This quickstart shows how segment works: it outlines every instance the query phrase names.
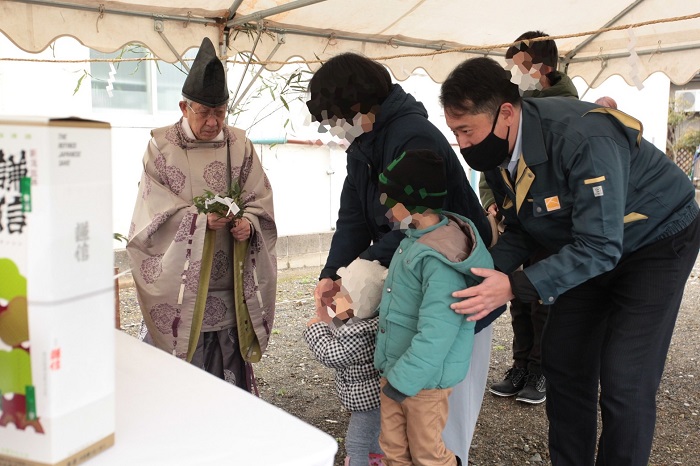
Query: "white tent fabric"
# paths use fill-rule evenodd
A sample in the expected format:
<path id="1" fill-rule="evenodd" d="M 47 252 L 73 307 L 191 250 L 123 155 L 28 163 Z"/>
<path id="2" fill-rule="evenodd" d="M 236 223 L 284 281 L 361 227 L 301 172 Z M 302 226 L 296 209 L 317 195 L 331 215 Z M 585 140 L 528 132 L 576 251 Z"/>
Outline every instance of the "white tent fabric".
<path id="1" fill-rule="evenodd" d="M 174 62 L 188 49 L 199 45 L 205 35 L 229 48 L 222 48 L 222 56 L 255 49 L 255 55 L 271 69 L 277 69 L 290 59 L 310 61 L 313 70 L 321 60 L 345 51 L 356 51 L 386 63 L 398 80 L 406 79 L 415 68 L 423 67 L 434 80 L 441 81 L 461 61 L 471 56 L 488 54 L 495 58 L 502 57 L 506 46 L 524 31 L 540 29 L 555 37 L 568 75 L 581 77 L 594 87 L 612 75 L 619 74 L 630 84 L 640 83 L 653 72 L 662 71 L 676 84 L 687 83 L 700 69 L 700 3 L 696 0 L 557 0 L 530 0 L 526 2 L 486 2 L 479 0 L 178 0 L 65 1 L 12 0 L 0 2 L 0 30 L 22 49 L 32 52 L 43 50 L 58 36 L 70 35 L 97 51 L 111 52 L 130 42 L 142 43 L 161 59 Z"/>

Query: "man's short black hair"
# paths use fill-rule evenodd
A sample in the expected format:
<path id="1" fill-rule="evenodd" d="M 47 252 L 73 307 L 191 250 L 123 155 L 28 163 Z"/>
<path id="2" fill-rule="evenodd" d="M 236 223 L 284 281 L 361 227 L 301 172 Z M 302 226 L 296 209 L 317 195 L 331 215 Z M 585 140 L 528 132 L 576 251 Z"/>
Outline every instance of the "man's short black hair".
<path id="1" fill-rule="evenodd" d="M 557 46 L 554 40 L 531 41 L 530 39 L 549 37 L 549 35 L 541 31 L 529 31 L 520 35 L 516 40 L 518 43 L 508 48 L 505 55 L 506 59 L 511 58 L 518 52 L 526 52 L 532 59 L 533 63 L 542 63 L 552 68 L 552 72 L 547 74 L 550 85 L 554 84 L 555 77 L 554 73 L 557 69 L 559 59 Z"/>
<path id="2" fill-rule="evenodd" d="M 365 114 L 372 112 L 376 114 L 379 107 L 389 94 L 392 88 L 391 76 L 384 66 L 363 56 L 353 53 L 343 53 L 332 58 L 323 64 L 314 74 L 309 84 L 310 99 L 306 104 L 311 114 L 316 121 L 321 121 L 334 117 L 350 120 L 359 112 Z"/>
<path id="3" fill-rule="evenodd" d="M 449 75 L 442 85 L 440 95 L 440 102 L 447 113 L 454 115 L 488 113 L 494 117 L 502 104 L 507 102 L 519 107 L 521 99 L 518 87 L 510 81 L 511 74 L 498 63 L 489 57 L 469 59 L 457 66 Z"/>

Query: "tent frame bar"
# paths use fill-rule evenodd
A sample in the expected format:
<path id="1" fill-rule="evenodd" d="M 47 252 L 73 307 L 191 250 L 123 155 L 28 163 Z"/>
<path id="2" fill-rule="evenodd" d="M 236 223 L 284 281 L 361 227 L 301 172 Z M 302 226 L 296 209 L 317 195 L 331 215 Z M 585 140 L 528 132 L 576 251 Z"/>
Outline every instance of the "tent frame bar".
<path id="1" fill-rule="evenodd" d="M 237 11 L 241 4 L 242 4 L 243 0 L 235 0 L 233 4 L 229 7 L 228 12 L 228 16 L 227 20 L 229 21 L 233 19 Z"/>
<path id="2" fill-rule="evenodd" d="M 263 28 L 272 33 L 283 34 L 298 35 L 325 38 L 329 40 L 334 39 L 371 43 L 385 44 L 432 50 L 448 50 L 456 47 L 443 44 L 430 44 L 418 43 L 395 39 L 389 40 L 377 38 L 362 38 L 354 36 L 323 32 L 298 30 L 293 28 L 277 27 L 267 25 Z M 696 49 L 700 47 L 700 43 L 666 47 L 660 46 L 652 49 L 636 50 L 638 55 L 652 55 L 657 53 L 683 51 Z M 627 51 L 578 58 L 572 58 L 567 61 L 567 64 L 574 63 L 578 63 L 627 57 L 631 54 Z M 497 50 L 474 50 L 461 52 L 476 55 L 505 57 L 505 52 Z"/>
<path id="3" fill-rule="evenodd" d="M 672 52 L 691 50 L 698 49 L 700 44 L 689 44 L 684 45 L 665 47 L 658 47 L 653 49 L 639 50 L 635 49 L 638 56 L 646 55 L 653 55 L 657 53 Z M 630 52 L 618 52 L 616 53 L 603 54 L 595 56 L 578 58 L 573 58 L 567 63 L 579 63 L 593 61 L 605 61 L 609 59 L 622 58 L 630 56 Z"/>
<path id="4" fill-rule="evenodd" d="M 563 57 L 562 62 L 566 65 L 572 61 L 574 56 L 589 43 L 602 34 L 601 32 L 593 34 L 584 40 L 573 49 L 570 51 Z M 629 5 L 614 17 L 604 24 L 602 28 L 608 28 L 625 16 L 632 10 L 645 0 L 636 0 Z"/>
<path id="5" fill-rule="evenodd" d="M 109 8 L 101 9 L 100 5 L 92 6 L 45 0 L 7 0 L 12 2 L 52 7 L 111 14 L 149 18 L 155 20 L 168 20 L 188 23 L 211 24 L 218 25 L 222 23 L 220 19 L 177 15 L 164 15 L 131 10 L 120 10 Z M 444 44 L 426 44 L 394 39 L 371 38 L 325 32 L 307 31 L 292 28 L 263 25 L 263 29 L 274 33 L 298 35 L 369 43 L 385 44 L 431 50 L 446 50 L 455 47 Z M 258 20 L 268 16 L 322 2 L 327 0 L 297 0 L 284 5 L 226 21 L 227 28 Z M 585 40 L 561 59 L 565 67 L 572 63 L 577 63 L 618 58 L 629 56 L 630 52 L 621 52 L 578 58 L 573 58 L 584 46 L 592 41 L 599 34 L 595 34 Z M 638 55 L 652 55 L 657 53 L 681 51 L 697 49 L 700 44 L 689 44 L 677 46 L 665 47 L 660 46 L 654 49 L 637 50 Z M 645 0 L 636 0 L 607 23 L 605 27 L 612 25 Z M 496 50 L 490 50 L 480 51 L 476 50 L 463 53 L 487 56 L 504 56 L 506 53 Z M 235 0 L 229 10 L 229 14 L 233 14 L 244 0 Z"/>
<path id="6" fill-rule="evenodd" d="M 165 20 L 178 21 L 188 23 L 213 24 L 220 24 L 219 20 L 208 18 L 200 18 L 192 16 L 166 15 L 130 10 L 119 10 L 108 8 L 101 9 L 99 4 L 96 6 L 80 5 L 68 3 L 43 0 L 9 0 L 17 3 L 70 9 L 94 12 L 99 13 L 103 12 L 105 13 L 129 16 L 144 17 L 159 20 Z"/>
<path id="7" fill-rule="evenodd" d="M 260 11 L 247 15 L 239 17 L 236 17 L 226 22 L 226 27 L 232 27 L 242 25 L 251 22 L 258 21 L 266 17 L 285 12 L 301 8 L 307 6 L 326 1 L 327 0 L 296 0 L 286 4 Z"/>
<path id="8" fill-rule="evenodd" d="M 268 31 L 280 34 L 288 34 L 324 38 L 331 40 L 336 39 L 366 43 L 371 43 L 401 46 L 432 50 L 447 50 L 455 47 L 449 46 L 445 44 L 429 44 L 412 42 L 403 40 L 360 37 L 333 33 L 310 31 L 301 30 L 284 27 L 277 27 L 266 25 L 264 29 Z M 505 52 L 493 50 L 486 50 L 482 51 L 476 50 L 475 51 L 463 52 L 487 56 L 491 55 L 500 56 L 505 56 Z"/>

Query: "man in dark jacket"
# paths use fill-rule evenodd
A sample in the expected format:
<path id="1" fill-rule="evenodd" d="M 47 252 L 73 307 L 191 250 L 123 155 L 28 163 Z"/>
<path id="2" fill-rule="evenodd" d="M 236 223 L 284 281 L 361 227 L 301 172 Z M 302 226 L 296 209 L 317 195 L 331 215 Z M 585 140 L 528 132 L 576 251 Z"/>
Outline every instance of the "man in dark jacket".
<path id="1" fill-rule="evenodd" d="M 483 170 L 506 222 L 505 232 L 491 250 L 496 270 L 472 270 L 486 279 L 481 284 L 453 294 L 465 299 L 452 307 L 476 321 L 515 296 L 526 302 L 541 301 L 551 306 L 542 338 L 542 370 L 547 379 L 547 413 L 549 421 L 549 448 L 553 465 L 593 466 L 596 452 L 598 402 L 602 413 L 602 427 L 595 465 L 646 466 L 650 454 L 656 415 L 655 400 L 685 284 L 700 249 L 700 223 L 693 188 L 685 174 L 641 135 L 641 123 L 622 112 L 569 98 L 522 99 L 508 72 L 490 58 L 467 60 L 455 69 L 442 85 L 441 98 L 448 126 L 455 132 L 466 162 Z M 552 255 L 520 271 L 514 271 L 538 247 L 545 247 Z"/>
<path id="2" fill-rule="evenodd" d="M 321 124 L 333 127 L 331 132 L 353 141 L 347 151 L 347 174 L 342 191 L 338 218 L 327 261 L 315 291 L 317 306 L 330 306 L 334 292 L 333 284 L 338 268 L 346 266 L 358 257 L 369 260 L 378 260 L 387 268 L 394 253 L 405 234 L 398 230 L 394 230 L 386 216 L 387 209 L 379 201 L 378 176 L 389 164 L 408 149 L 430 149 L 443 158 L 448 176 L 447 195 L 443 208 L 462 215 L 472 220 L 485 243 L 490 244 L 491 232 L 485 213 L 469 183 L 457 157 L 446 138 L 429 120 L 424 106 L 403 90 L 400 85 L 392 83 L 389 73 L 382 65 L 357 54 L 347 53 L 331 58 L 315 73 L 309 84 L 310 100 L 306 103 L 313 118 Z M 481 405 L 488 367 L 491 327 L 476 337 L 470 372 L 460 388 L 456 387 L 450 400 L 450 417 L 445 432 L 445 443 L 460 457 L 466 459 L 476 418 Z M 467 387 L 474 393 L 467 395 Z"/>

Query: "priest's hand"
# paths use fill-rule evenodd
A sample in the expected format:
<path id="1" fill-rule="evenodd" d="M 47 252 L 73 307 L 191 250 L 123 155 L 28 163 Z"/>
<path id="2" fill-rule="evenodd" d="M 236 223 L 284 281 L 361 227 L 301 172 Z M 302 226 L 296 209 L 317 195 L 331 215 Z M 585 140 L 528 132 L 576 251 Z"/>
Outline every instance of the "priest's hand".
<path id="1" fill-rule="evenodd" d="M 222 216 L 216 213 L 207 213 L 207 227 L 212 230 L 218 230 L 226 227 L 231 220 L 231 216 Z"/>
<path id="2" fill-rule="evenodd" d="M 508 275 L 492 269 L 472 268 L 471 271 L 473 274 L 485 278 L 480 284 L 452 293 L 453 298 L 467 298 L 450 306 L 456 312 L 462 314 L 469 314 L 468 321 L 475 321 L 487 316 L 490 312 L 506 303 L 515 297 L 512 291 Z"/>
<path id="3" fill-rule="evenodd" d="M 252 231 L 252 224 L 247 218 L 243 217 L 236 220 L 233 226 L 230 231 L 235 240 L 239 241 L 243 241 L 248 239 L 251 235 Z"/>

